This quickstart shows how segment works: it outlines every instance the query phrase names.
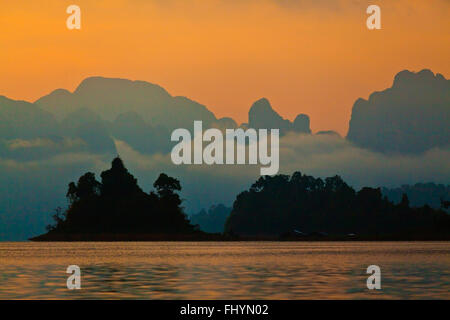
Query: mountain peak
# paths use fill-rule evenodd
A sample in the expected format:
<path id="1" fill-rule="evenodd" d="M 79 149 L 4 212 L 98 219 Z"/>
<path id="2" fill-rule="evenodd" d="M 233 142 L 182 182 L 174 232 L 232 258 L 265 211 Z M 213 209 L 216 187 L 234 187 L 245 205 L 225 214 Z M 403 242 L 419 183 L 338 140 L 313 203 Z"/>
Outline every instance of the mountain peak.
<path id="1" fill-rule="evenodd" d="M 413 85 L 417 85 L 435 83 L 435 81 L 441 82 L 446 81 L 445 77 L 441 74 L 434 74 L 430 69 L 424 69 L 418 72 L 412 72 L 408 70 L 404 70 L 396 74 L 395 79 L 394 77 L 393 87 L 403 87 Z"/>
<path id="2" fill-rule="evenodd" d="M 293 127 L 294 131 L 304 133 L 311 133 L 310 124 L 310 119 L 308 115 L 304 114 L 298 114 L 293 123 Z"/>
<path id="3" fill-rule="evenodd" d="M 301 133 L 310 133 L 311 131 L 309 127 L 309 118 L 307 115 L 301 114 L 298 115 L 293 123 L 286 119 L 283 119 L 272 107 L 268 99 L 262 98 L 253 103 L 253 104 L 249 111 L 249 127 L 252 128 L 271 129 L 269 128 L 279 129 L 282 135 L 288 131 L 295 131 Z"/>
<path id="4" fill-rule="evenodd" d="M 163 88 L 161 86 L 144 81 L 139 80 L 135 81 L 122 78 L 110 78 L 98 76 L 93 76 L 84 79 L 78 86 L 74 92 L 76 94 L 91 94 L 95 92 L 103 93 L 108 91 L 119 90 L 119 92 L 124 92 L 129 93 L 130 90 L 137 91 L 147 90 L 151 89 L 154 93 L 158 93 L 166 96 L 170 96 L 168 92 Z"/>
<path id="5" fill-rule="evenodd" d="M 285 120 L 276 112 L 272 108 L 268 99 L 262 98 L 253 103 L 249 111 L 249 126 L 253 128 L 284 128 L 285 125 L 283 124 Z"/>
<path id="6" fill-rule="evenodd" d="M 262 98 L 254 102 L 249 111 L 249 113 L 253 111 L 255 112 L 258 111 L 270 111 L 275 112 L 271 106 L 271 105 L 268 99 L 266 98 Z"/>

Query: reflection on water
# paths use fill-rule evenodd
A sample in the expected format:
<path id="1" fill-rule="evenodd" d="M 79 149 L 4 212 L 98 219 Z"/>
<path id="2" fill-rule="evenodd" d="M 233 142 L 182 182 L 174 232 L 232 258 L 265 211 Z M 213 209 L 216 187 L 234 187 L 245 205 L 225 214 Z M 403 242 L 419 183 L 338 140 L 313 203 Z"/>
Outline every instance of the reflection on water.
<path id="1" fill-rule="evenodd" d="M 58 243 L 2 242 L 0 246 L 0 299 L 20 299 L 24 298 L 51 299 L 59 298 L 108 299 L 136 298 L 141 299 L 316 299 L 427 298 L 450 299 L 450 242 L 367 242 L 312 242 L 132 242 L 106 243 L 94 242 L 72 243 Z M 382 291 L 371 291 L 366 288 L 366 268 L 373 264 L 380 266 L 382 274 Z M 74 264 L 81 267 L 82 290 L 67 290 L 66 281 L 69 275 L 65 273 L 67 266 Z"/>

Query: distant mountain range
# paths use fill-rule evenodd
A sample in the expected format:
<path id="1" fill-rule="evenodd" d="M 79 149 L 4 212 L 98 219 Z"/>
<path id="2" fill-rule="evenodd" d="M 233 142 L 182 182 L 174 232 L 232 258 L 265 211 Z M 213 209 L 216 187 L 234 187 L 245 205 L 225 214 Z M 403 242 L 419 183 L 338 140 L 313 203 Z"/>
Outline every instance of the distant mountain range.
<path id="1" fill-rule="evenodd" d="M 217 118 L 206 106 L 185 97 L 172 96 L 160 86 L 146 82 L 98 77 L 84 79 L 73 93 L 63 89 L 58 89 L 32 103 L 0 97 L 0 156 L 26 160 L 27 154 L 19 147 L 11 149 L 11 142 L 25 143 L 34 148 L 27 148 L 30 158 L 56 153 L 65 150 L 116 154 L 113 139 L 121 139 L 140 152 L 149 154 L 170 152 L 170 132 L 176 128 L 190 128 L 195 120 L 202 120 L 205 128 L 213 127 L 222 129 L 239 127 L 232 118 Z M 439 74 L 434 75 L 430 70 L 423 70 L 417 73 L 402 71 L 396 75 L 392 87 L 380 92 L 373 93 L 368 100 L 358 99 L 353 107 L 347 139 L 357 145 L 375 151 L 393 153 L 420 153 L 435 147 L 448 147 L 450 139 L 450 81 Z M 309 115 L 299 114 L 293 122 L 283 118 L 272 107 L 268 99 L 262 98 L 254 103 L 249 110 L 248 123 L 239 125 L 244 128 L 279 128 L 282 135 L 290 131 L 311 134 Z M 332 131 L 322 131 L 317 134 L 337 134 Z"/>
<path id="2" fill-rule="evenodd" d="M 226 221 L 232 211 L 232 207 L 227 207 L 222 204 L 218 204 L 210 207 L 207 212 L 204 208 L 197 213 L 190 216 L 190 223 L 199 227 L 203 231 L 211 233 L 223 233 Z"/>
<path id="3" fill-rule="evenodd" d="M 433 183 L 417 183 L 413 185 L 402 185 L 401 187 L 393 188 L 387 188 L 385 187 L 381 188 L 381 192 L 391 201 L 396 204 L 400 203 L 402 198 L 403 194 L 406 194 L 409 200 L 412 207 L 420 207 L 426 205 L 436 209 L 442 208 L 442 201 L 446 201 L 450 200 L 450 185 L 437 184 Z"/>
<path id="4" fill-rule="evenodd" d="M 204 106 L 185 97 L 173 97 L 164 89 L 160 86 L 143 81 L 134 81 L 123 79 L 115 79 L 99 77 L 91 77 L 82 81 L 73 93 L 63 89 L 59 89 L 37 100 L 34 104 L 51 113 L 59 120 L 63 120 L 80 108 L 84 108 L 96 113 L 104 120 L 112 122 L 120 115 L 124 113 L 133 112 L 140 115 L 144 121 L 151 125 L 156 126 L 162 124 L 168 128 L 181 127 L 187 123 L 191 123 L 195 120 L 201 119 L 206 125 L 210 125 L 217 120 L 213 113 Z"/>
<path id="5" fill-rule="evenodd" d="M 138 151 L 149 154 L 169 152 L 171 148 L 170 133 L 176 128 L 190 128 L 195 120 L 202 120 L 205 128 L 217 128 L 222 129 L 239 127 L 232 118 L 217 119 L 214 114 L 201 104 L 184 97 L 174 97 L 161 87 L 144 81 L 132 81 L 124 79 L 113 79 L 98 77 L 92 77 L 84 80 L 73 93 L 63 89 L 58 89 L 32 103 L 12 100 L 5 97 L 0 97 L 0 155 L 17 159 L 26 159 L 26 155 L 17 148 L 13 150 L 9 147 L 9 142 L 18 140 L 27 142 L 30 157 L 49 155 L 61 151 L 61 142 L 70 139 L 78 141 L 76 145 L 72 144 L 71 152 L 82 151 L 116 154 L 113 139 L 123 140 Z M 260 99 L 254 103 L 249 112 L 249 123 L 242 124 L 242 128 L 279 128 L 282 134 L 291 131 L 310 133 L 309 116 L 302 114 L 298 115 L 293 123 L 282 118 L 271 106 L 267 99 Z M 59 146 L 51 151 L 44 146 Z M 46 143 L 36 143 L 37 138 Z M 36 152 L 39 148 L 43 152 Z"/>

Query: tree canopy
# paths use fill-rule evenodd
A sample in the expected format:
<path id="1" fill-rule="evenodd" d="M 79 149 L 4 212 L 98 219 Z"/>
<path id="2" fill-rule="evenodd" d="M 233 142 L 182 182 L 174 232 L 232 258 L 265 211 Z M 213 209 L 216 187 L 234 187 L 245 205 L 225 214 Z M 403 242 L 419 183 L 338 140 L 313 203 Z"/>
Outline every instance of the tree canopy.
<path id="1" fill-rule="evenodd" d="M 163 173 L 158 177 L 154 184 L 157 192 L 145 193 L 139 186 L 135 177 L 129 173 L 121 159 L 117 157 L 112 162 L 111 168 L 101 173 L 101 182 L 97 181 L 93 172 L 86 173 L 79 178 L 77 183 L 71 181 L 68 186 L 67 197 L 69 204 L 67 210 L 58 209 L 54 216 L 55 224 L 48 227 L 49 231 L 53 233 L 188 233 L 193 232 L 194 228 L 189 222 L 181 206 L 182 201 L 177 193 L 182 188 L 179 181 Z"/>
<path id="2" fill-rule="evenodd" d="M 225 232 L 231 234 L 256 236 L 261 235 L 279 235 L 295 231 L 303 233 L 352 234 L 376 236 L 391 235 L 415 235 L 450 234 L 450 216 L 441 210 L 436 210 L 426 206 L 419 208 L 410 208 L 408 197 L 404 194 L 401 201 L 397 206 L 383 196 L 379 188 L 371 188 L 365 187 L 357 192 L 338 176 L 321 179 L 295 172 L 292 176 L 285 175 L 269 176 L 260 177 L 248 190 L 239 194 L 234 202 L 232 211 L 226 223 Z"/>

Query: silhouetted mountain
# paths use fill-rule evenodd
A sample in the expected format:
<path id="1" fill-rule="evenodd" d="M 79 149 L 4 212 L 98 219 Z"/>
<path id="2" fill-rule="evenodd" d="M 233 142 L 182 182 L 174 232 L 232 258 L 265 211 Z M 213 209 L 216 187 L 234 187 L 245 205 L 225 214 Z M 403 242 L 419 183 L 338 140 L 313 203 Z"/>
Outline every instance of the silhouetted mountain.
<path id="1" fill-rule="evenodd" d="M 223 131 L 227 129 L 234 129 L 238 127 L 237 123 L 231 118 L 227 117 L 223 117 L 225 118 L 221 118 L 211 124 L 212 127 L 217 128 Z"/>
<path id="2" fill-rule="evenodd" d="M 290 128 L 291 124 L 289 120 L 284 119 L 276 112 L 272 108 L 269 101 L 265 98 L 262 98 L 254 103 L 251 107 L 248 114 L 249 123 L 249 127 L 257 129 L 262 128 L 278 128 L 281 130 L 286 130 Z"/>
<path id="3" fill-rule="evenodd" d="M 35 104 L 11 100 L 4 97 L 0 98 L 0 140 L 21 139 L 32 139 L 44 137 L 76 138 L 87 137 L 82 131 L 95 132 L 100 138 L 95 141 L 85 141 L 88 149 L 97 152 L 114 152 L 112 137 L 122 140 L 143 153 L 168 152 L 173 144 L 166 137 L 175 127 L 191 128 L 194 120 L 202 120 L 204 128 L 214 127 L 222 129 L 238 127 L 232 118 L 217 119 L 206 107 L 185 97 L 173 97 L 162 87 L 143 81 L 136 81 L 98 77 L 84 79 L 73 93 L 63 89 L 59 89 L 37 100 Z M 373 93 L 368 100 L 359 99 L 354 105 L 347 138 L 359 146 L 378 151 L 406 153 L 425 151 L 433 147 L 446 147 L 449 143 L 450 133 L 449 112 L 450 98 L 449 81 L 439 74 L 435 75 L 428 69 L 417 73 L 403 71 L 396 75 L 392 88 Z M 311 133 L 309 117 L 300 113 L 293 122 L 282 118 L 271 106 L 268 100 L 264 98 L 255 102 L 249 110 L 249 122 L 240 126 L 244 128 L 279 128 L 281 134 L 291 131 L 303 133 Z M 49 112 L 55 115 L 62 123 L 57 123 Z M 317 134 L 327 133 L 332 135 L 332 131 L 322 131 Z M 147 134 L 146 138 L 138 134 Z"/>
<path id="4" fill-rule="evenodd" d="M 223 130 L 238 128 L 237 124 L 233 119 L 226 117 L 218 119 L 203 105 L 184 97 L 174 97 L 161 87 L 142 81 L 96 77 L 84 79 L 73 93 L 63 89 L 58 89 L 32 103 L 11 100 L 0 96 L 0 156 L 21 160 L 41 159 L 63 152 L 83 152 L 112 155 L 117 153 L 114 139 L 122 140 L 140 153 L 151 154 L 160 153 L 167 154 L 173 147 L 170 137 L 172 130 L 179 127 L 191 128 L 195 120 L 202 120 L 204 129 L 212 127 Z M 251 107 L 249 114 L 250 128 L 279 128 L 282 135 L 288 131 L 310 133 L 308 116 L 299 114 L 293 123 L 280 117 L 272 108 L 266 99 L 261 99 Z M 243 128 L 249 127 L 244 123 Z"/>
<path id="5" fill-rule="evenodd" d="M 136 81 L 98 77 L 84 79 L 73 93 L 62 89 L 58 89 L 36 101 L 36 105 L 54 114 L 61 122 L 61 127 L 65 135 L 73 137 L 81 137 L 78 128 L 87 128 L 89 132 L 93 130 L 94 122 L 98 129 L 98 134 L 100 138 L 93 142 L 86 141 L 88 146 L 95 145 L 98 152 L 114 152 L 112 137 L 122 140 L 140 152 L 149 154 L 169 152 L 173 146 L 170 140 L 170 132 L 176 128 L 191 128 L 195 120 L 202 120 L 204 129 L 214 127 L 222 130 L 237 128 L 237 123 L 231 118 L 226 117 L 218 119 L 203 105 L 184 97 L 173 97 L 164 89 L 159 86 L 143 81 Z M 281 134 L 291 131 L 310 133 L 309 122 L 309 116 L 300 113 L 293 123 L 283 119 L 273 110 L 267 99 L 261 99 L 253 104 L 249 112 L 249 126 L 244 125 L 240 127 L 265 128 L 279 128 Z M 105 147 L 97 144 L 101 141 L 105 142 Z"/>
<path id="6" fill-rule="evenodd" d="M 428 207 L 418 208 L 410 208 L 406 194 L 398 206 L 383 197 L 380 189 L 364 188 L 357 192 L 349 186 L 338 176 L 328 178 L 324 180 L 296 172 L 292 176 L 282 175 L 261 177 L 252 185 L 250 189 L 239 194 L 236 199 L 225 229 L 226 233 L 242 235 L 279 235 L 296 231 L 303 234 L 310 234 L 314 232 L 331 235 L 348 234 L 355 234 L 366 237 L 410 238 L 414 239 L 450 236 L 450 217 L 445 212 Z"/>
<path id="7" fill-rule="evenodd" d="M 47 111 L 51 113 L 60 121 L 67 117 L 71 113 L 75 112 L 76 110 L 85 107 L 83 106 L 77 105 L 75 101 L 71 92 L 65 89 L 56 89 L 49 94 L 40 98 L 36 101 L 34 103 Z"/>
<path id="8" fill-rule="evenodd" d="M 303 114 L 298 115 L 293 123 L 286 119 L 283 119 L 278 113 L 274 111 L 269 102 L 266 98 L 262 98 L 253 104 L 249 111 L 249 118 L 248 127 L 258 129 L 269 129 L 273 128 L 276 129 L 280 129 L 280 134 L 284 134 L 289 131 L 293 131 L 301 133 L 311 133 L 309 117 Z M 244 125 L 247 127 L 247 124 Z"/>
<path id="9" fill-rule="evenodd" d="M 429 70 L 425 70 L 415 73 L 405 70 L 396 75 L 392 87 L 380 92 L 372 93 L 368 100 L 358 99 L 353 107 L 347 139 L 362 147 L 383 152 L 410 153 L 419 153 L 435 147 L 448 147 L 450 142 L 450 80 L 446 80 L 440 73 L 435 75 Z"/>
<path id="10" fill-rule="evenodd" d="M 86 152 L 115 154 L 116 149 L 106 124 L 93 112 L 85 108 L 78 109 L 72 113 L 60 123 L 56 121 L 55 117 L 50 113 L 41 109 L 37 105 L 22 101 L 16 101 L 0 96 L 0 156 L 20 160 L 33 160 L 52 156 L 64 152 Z"/>
<path id="11" fill-rule="evenodd" d="M 170 138 L 170 130 L 162 126 L 154 127 L 146 123 L 139 114 L 132 112 L 128 112 L 119 115 L 111 125 L 111 134 L 117 139 L 124 141 L 134 149 L 142 153 L 154 154 L 155 153 L 166 153 L 170 152 L 172 145 Z"/>
<path id="12" fill-rule="evenodd" d="M 70 133 L 74 132 L 79 127 L 88 123 L 95 123 L 99 124 L 104 122 L 99 115 L 95 112 L 87 108 L 82 107 L 68 114 L 61 122 L 61 126 L 65 131 Z"/>
<path id="13" fill-rule="evenodd" d="M 304 114 L 299 114 L 295 119 L 292 126 L 293 131 L 301 133 L 311 133 L 310 124 L 310 120 L 308 115 Z"/>
<path id="14" fill-rule="evenodd" d="M 185 97 L 173 97 L 162 87 L 143 81 L 136 81 L 98 77 L 84 79 L 73 93 L 59 89 L 39 99 L 35 103 L 44 109 L 56 115 L 58 119 L 62 119 L 72 112 L 82 107 L 96 112 L 103 120 L 114 121 L 118 115 L 128 112 L 134 112 L 138 114 L 148 123 L 152 125 L 163 125 L 168 128 L 191 127 L 194 120 L 203 120 L 205 126 L 209 126 L 212 122 L 217 120 L 214 115 L 204 106 Z"/>
<path id="15" fill-rule="evenodd" d="M 388 198 L 392 202 L 397 204 L 401 202 L 403 194 L 406 194 L 409 200 L 412 207 L 421 207 L 425 205 L 438 209 L 441 208 L 442 201 L 450 201 L 450 185 L 437 184 L 433 183 L 418 183 L 414 185 L 403 185 L 397 188 L 382 188 L 382 194 Z"/>
<path id="16" fill-rule="evenodd" d="M 35 105 L 24 101 L 17 101 L 9 99 L 3 96 L 0 96 L 0 139 L 25 139 L 49 137 L 61 134 L 59 126 L 54 117 L 51 113 L 47 112 Z"/>
<path id="17" fill-rule="evenodd" d="M 88 151 L 94 153 L 100 153 L 115 154 L 117 153 L 114 142 L 111 136 L 108 123 L 104 121 L 94 112 L 86 108 L 80 108 L 68 115 L 61 123 L 61 127 L 64 131 L 64 135 L 69 137 L 78 138 L 84 141 L 86 148 L 82 151 Z"/>
<path id="18" fill-rule="evenodd" d="M 195 214 L 190 217 L 191 224 L 199 226 L 201 230 L 206 232 L 213 233 L 223 233 L 226 220 L 228 217 L 232 209 L 221 204 L 211 206 L 207 211 L 203 209 L 199 212 Z"/>

